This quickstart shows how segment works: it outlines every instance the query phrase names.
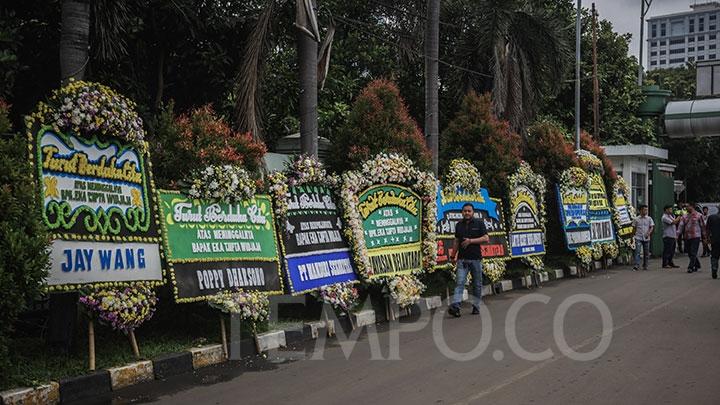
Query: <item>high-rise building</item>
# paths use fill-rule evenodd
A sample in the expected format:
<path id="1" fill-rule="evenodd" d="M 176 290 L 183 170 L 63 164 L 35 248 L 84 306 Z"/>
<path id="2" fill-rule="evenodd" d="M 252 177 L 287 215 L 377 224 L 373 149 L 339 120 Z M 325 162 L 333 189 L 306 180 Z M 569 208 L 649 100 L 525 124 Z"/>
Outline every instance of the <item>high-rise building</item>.
<path id="1" fill-rule="evenodd" d="M 720 59 L 720 38 L 718 38 L 720 25 L 720 1 L 690 5 L 691 11 L 652 17 L 647 20 L 647 58 L 646 69 L 651 70 L 684 66 L 686 62 Z"/>

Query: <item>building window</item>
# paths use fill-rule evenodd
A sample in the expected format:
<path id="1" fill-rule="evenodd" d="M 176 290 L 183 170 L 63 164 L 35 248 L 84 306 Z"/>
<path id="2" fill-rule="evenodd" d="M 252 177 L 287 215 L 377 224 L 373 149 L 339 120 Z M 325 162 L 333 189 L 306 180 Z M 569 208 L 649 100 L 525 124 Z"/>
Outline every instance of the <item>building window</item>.
<path id="1" fill-rule="evenodd" d="M 668 52 L 671 54 L 681 54 L 685 52 L 685 49 L 683 48 L 678 48 L 676 49 L 672 49 Z"/>
<path id="2" fill-rule="evenodd" d="M 657 56 L 657 52 L 656 51 L 652 51 L 650 54 L 651 57 Z"/>
<path id="3" fill-rule="evenodd" d="M 666 55 L 666 51 L 665 50 L 661 50 L 660 53 L 660 55 Z"/>
<path id="4" fill-rule="evenodd" d="M 691 56 L 688 57 L 688 62 L 692 62 L 695 61 L 695 57 Z"/>
<path id="5" fill-rule="evenodd" d="M 651 61 L 651 66 L 655 66 L 657 65 L 657 61 Z"/>
<path id="6" fill-rule="evenodd" d="M 669 41 L 670 45 L 684 44 L 685 42 L 684 38 L 679 38 L 681 39 L 674 39 Z"/>
<path id="7" fill-rule="evenodd" d="M 709 30 L 711 31 L 716 30 L 716 25 L 709 25 Z"/>
<path id="8" fill-rule="evenodd" d="M 651 44 L 652 47 L 657 46 L 657 41 L 652 41 Z"/>
<path id="9" fill-rule="evenodd" d="M 651 37 L 653 38 L 657 37 L 657 25 L 655 24 L 652 25 L 651 33 Z"/>
<path id="10" fill-rule="evenodd" d="M 664 41 L 660 41 L 660 45 L 662 46 L 666 45 L 666 41 L 662 40 Z"/>
<path id="11" fill-rule="evenodd" d="M 697 37 L 698 42 L 699 41 L 703 41 L 705 38 L 705 36 L 703 35 L 701 35 Z"/>
<path id="12" fill-rule="evenodd" d="M 697 50 L 699 51 L 703 51 L 705 47 L 703 46 L 697 46 Z"/>
<path id="13" fill-rule="evenodd" d="M 712 21 L 716 20 L 717 15 L 710 15 L 709 18 L 710 21 Z"/>
<path id="14" fill-rule="evenodd" d="M 694 52 L 695 50 L 695 48 L 693 47 L 689 47 L 688 50 L 688 52 Z"/>
<path id="15" fill-rule="evenodd" d="M 712 40 L 716 39 L 717 35 L 716 37 L 716 34 L 713 34 L 709 35 L 709 40 Z"/>
<path id="16" fill-rule="evenodd" d="M 711 49 L 716 49 L 716 44 L 710 44 L 708 48 Z"/>
<path id="17" fill-rule="evenodd" d="M 667 62 L 666 60 L 660 60 L 660 65 L 664 65 L 668 63 Z"/>
<path id="18" fill-rule="evenodd" d="M 689 33 L 693 33 L 695 29 L 695 23 L 694 19 L 691 18 L 689 21 Z"/>
<path id="19" fill-rule="evenodd" d="M 670 64 L 682 63 L 686 61 L 685 60 L 684 58 L 676 58 L 674 59 L 670 59 Z"/>
<path id="20" fill-rule="evenodd" d="M 639 173 L 633 172 L 631 179 L 631 196 L 633 205 L 638 206 L 643 204 L 647 204 L 646 197 L 646 188 L 647 184 L 646 179 L 647 177 L 645 173 Z"/>
<path id="21" fill-rule="evenodd" d="M 661 37 L 666 36 L 666 24 L 664 23 L 662 23 L 660 27 L 660 35 Z"/>
<path id="22" fill-rule="evenodd" d="M 708 58 L 709 59 L 713 60 L 716 59 L 716 55 L 714 54 L 710 54 Z"/>
<path id="23" fill-rule="evenodd" d="M 704 55 L 699 55 L 698 57 L 697 55 L 697 60 L 699 61 L 704 60 Z"/>
<path id="24" fill-rule="evenodd" d="M 699 30 L 697 31 L 701 32 L 704 31 L 704 18 L 700 17 L 699 20 Z"/>
<path id="25" fill-rule="evenodd" d="M 695 42 L 695 38 L 693 37 L 689 37 L 688 40 L 688 42 Z"/>

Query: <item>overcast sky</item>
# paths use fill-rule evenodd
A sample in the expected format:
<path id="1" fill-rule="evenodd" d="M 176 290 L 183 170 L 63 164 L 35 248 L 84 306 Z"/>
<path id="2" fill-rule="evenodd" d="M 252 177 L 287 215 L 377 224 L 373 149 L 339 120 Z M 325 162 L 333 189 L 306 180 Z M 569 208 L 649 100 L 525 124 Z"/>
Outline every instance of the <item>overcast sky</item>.
<path id="1" fill-rule="evenodd" d="M 599 14 L 599 18 L 611 21 L 616 32 L 623 33 L 628 32 L 632 34 L 632 40 L 630 50 L 630 54 L 637 56 L 639 49 L 639 33 L 641 5 L 642 0 L 594 0 Z M 677 12 L 690 11 L 689 5 L 708 2 L 710 0 L 653 0 L 648 12 L 646 18 Z M 593 0 L 582 0 L 582 4 L 583 8 L 590 8 Z M 647 42 L 644 47 L 644 54 L 647 50 Z M 645 38 L 647 38 L 647 27 L 645 33 Z"/>

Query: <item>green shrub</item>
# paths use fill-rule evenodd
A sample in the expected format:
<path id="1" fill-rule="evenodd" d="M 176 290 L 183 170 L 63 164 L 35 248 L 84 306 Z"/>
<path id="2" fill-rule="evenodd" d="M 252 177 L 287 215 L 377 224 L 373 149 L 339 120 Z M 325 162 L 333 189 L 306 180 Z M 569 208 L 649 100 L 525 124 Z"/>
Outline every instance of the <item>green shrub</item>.
<path id="1" fill-rule="evenodd" d="M 421 131 L 417 124 L 411 117 L 396 85 L 388 80 L 374 80 L 366 86 L 355 101 L 346 124 L 334 139 L 328 163 L 337 172 L 360 168 L 363 162 L 380 152 L 394 152 L 406 155 L 422 170 L 429 170 L 431 162 L 431 156 Z"/>
<path id="2" fill-rule="evenodd" d="M 474 92 L 469 92 L 464 98 L 459 111 L 442 133 L 440 139 L 440 160 L 441 168 L 446 168 L 453 159 L 464 158 L 476 165 L 479 169 L 483 180 L 484 186 L 490 190 L 490 194 L 498 197 L 507 195 L 507 178 L 518 168 L 522 154 L 522 138 L 511 129 L 508 122 L 497 118 L 492 111 L 492 102 L 489 94 L 479 95 Z"/>
<path id="3" fill-rule="evenodd" d="M 201 169 L 209 165 L 236 165 L 242 167 L 252 173 L 256 173 L 262 168 L 262 159 L 266 152 L 265 146 L 262 142 L 254 140 L 250 133 L 234 132 L 223 118 L 218 116 L 210 105 L 200 107 L 176 117 L 173 111 L 174 104 L 170 103 L 148 122 L 154 177 L 159 187 L 175 187 L 178 181 L 185 179 L 194 170 Z"/>
<path id="4" fill-rule="evenodd" d="M 8 348 L 16 319 L 29 301 L 37 297 L 41 292 L 44 278 L 47 276 L 48 262 L 49 237 L 39 218 L 38 200 L 28 161 L 27 144 L 24 137 L 19 135 L 0 139 L 0 207 L 4 208 L 0 220 L 0 370 L 7 370 L 11 361 Z M 0 108 L 0 122 L 7 118 L 7 109 Z M 7 373 L 0 372 L 0 380 L 7 378 Z"/>

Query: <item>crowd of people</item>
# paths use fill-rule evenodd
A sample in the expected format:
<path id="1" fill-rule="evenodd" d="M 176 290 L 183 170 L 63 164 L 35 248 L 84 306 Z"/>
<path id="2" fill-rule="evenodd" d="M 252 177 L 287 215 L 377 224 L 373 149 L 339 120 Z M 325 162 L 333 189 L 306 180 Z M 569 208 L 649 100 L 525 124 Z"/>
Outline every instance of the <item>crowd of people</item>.
<path id="1" fill-rule="evenodd" d="M 720 208 L 715 214 L 709 215 L 709 207 L 700 207 L 692 203 L 684 203 L 679 205 L 666 205 L 661 219 L 663 243 L 662 268 L 679 268 L 673 261 L 676 252 L 687 253 L 689 259 L 687 273 L 698 272 L 701 268 L 699 257 L 710 257 L 712 278 L 716 279 L 718 275 L 718 264 L 720 257 Z M 654 219 L 648 215 L 648 208 L 645 204 L 639 207 L 639 214 L 634 221 L 636 246 L 633 271 L 640 269 L 647 270 L 648 260 L 650 252 L 650 240 L 655 228 Z"/>

